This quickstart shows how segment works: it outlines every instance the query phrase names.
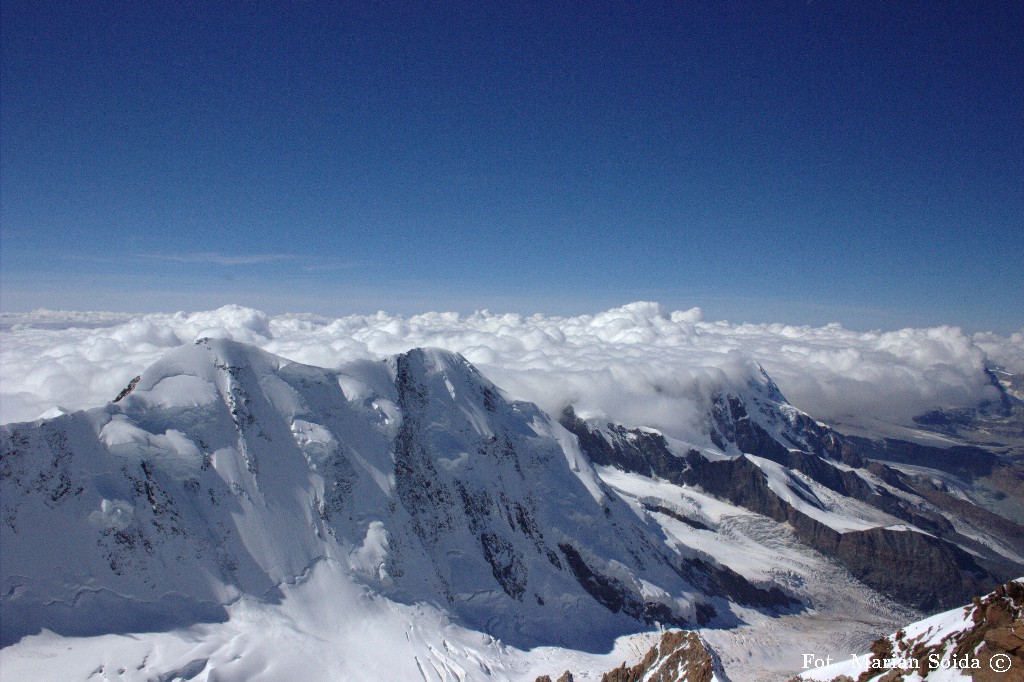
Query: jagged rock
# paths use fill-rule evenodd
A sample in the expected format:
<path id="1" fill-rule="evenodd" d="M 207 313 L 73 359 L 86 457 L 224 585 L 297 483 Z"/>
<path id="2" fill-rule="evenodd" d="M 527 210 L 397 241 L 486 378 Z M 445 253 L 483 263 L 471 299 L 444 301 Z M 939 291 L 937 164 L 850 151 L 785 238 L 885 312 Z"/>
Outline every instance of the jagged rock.
<path id="1" fill-rule="evenodd" d="M 560 676 L 559 676 L 555 682 L 574 682 L 574 678 L 571 672 L 567 670 Z M 535 682 L 552 682 L 550 676 L 546 675 L 543 675 L 536 678 Z"/>
<path id="2" fill-rule="evenodd" d="M 920 466 L 926 466 L 969 478 L 988 475 L 998 466 L 998 457 L 987 450 L 971 446 L 934 447 L 892 438 L 887 438 L 877 441 L 855 436 L 844 436 L 866 459 L 891 461 Z"/>
<path id="3" fill-rule="evenodd" d="M 962 672 L 977 682 L 1019 682 L 1024 679 L 1024 608 L 1024 578 L 997 587 L 995 591 L 982 598 L 975 598 L 970 606 L 955 609 L 907 626 L 892 635 L 878 639 L 871 645 L 866 669 L 857 677 L 857 682 L 902 682 L 906 680 L 947 679 Z M 845 675 L 833 678 L 831 682 L 845 682 L 851 678 Z"/>
<path id="4" fill-rule="evenodd" d="M 602 433 L 577 416 L 570 405 L 560 414 L 559 423 L 576 436 L 581 449 L 594 464 L 614 466 L 624 471 L 640 473 L 646 476 L 654 475 L 676 483 L 682 482 L 682 474 L 688 467 L 685 460 L 676 456 L 670 450 L 663 435 L 648 430 L 636 428 L 632 429 L 613 423 L 607 423 Z"/>
<path id="5" fill-rule="evenodd" d="M 696 632 L 681 630 L 671 630 L 664 633 L 660 641 L 651 648 L 640 662 L 630 668 L 624 661 L 621 666 L 603 674 L 601 682 L 695 682 L 709 682 L 714 678 L 715 666 L 713 658 Z M 565 671 L 556 682 L 574 682 L 574 677 L 570 671 Z M 542 675 L 534 682 L 551 682 L 550 676 Z"/>
<path id="6" fill-rule="evenodd" d="M 688 457 L 687 482 L 699 485 L 708 492 L 733 503 L 792 526 L 801 541 L 837 560 L 867 585 L 898 601 L 926 611 L 935 611 L 962 603 L 996 580 L 981 566 L 966 552 L 953 544 L 920 532 L 893 530 L 881 527 L 840 533 L 794 508 L 771 489 L 763 472 L 753 461 L 745 457 L 719 461 L 708 461 L 694 451 Z"/>
<path id="7" fill-rule="evenodd" d="M 133 391 L 140 380 L 142 375 L 137 375 L 130 381 L 124 389 L 122 389 L 112 402 L 119 402 Z"/>
<path id="8" fill-rule="evenodd" d="M 638 682 L 642 679 L 646 682 L 709 682 L 714 674 L 714 663 L 710 654 L 697 634 L 691 631 L 674 630 L 664 633 L 660 642 L 650 649 L 643 659 L 635 666 L 627 667 L 625 662 L 619 667 L 603 675 L 602 682 Z"/>

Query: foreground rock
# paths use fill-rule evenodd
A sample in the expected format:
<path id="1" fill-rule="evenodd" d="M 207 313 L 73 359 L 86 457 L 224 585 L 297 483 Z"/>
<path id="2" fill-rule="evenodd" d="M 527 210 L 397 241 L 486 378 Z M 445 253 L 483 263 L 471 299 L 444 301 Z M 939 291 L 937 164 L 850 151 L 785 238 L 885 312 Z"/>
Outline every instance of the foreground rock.
<path id="1" fill-rule="evenodd" d="M 708 650 L 697 634 L 691 631 L 672 630 L 664 633 L 660 642 L 651 648 L 642 660 L 634 666 L 628 668 L 625 662 L 620 666 L 602 675 L 602 682 L 705 682 L 716 680 L 714 662 Z M 573 676 L 567 670 L 556 682 L 573 682 Z M 545 675 L 537 678 L 536 682 L 551 682 L 551 678 Z"/>
<path id="2" fill-rule="evenodd" d="M 994 591 L 982 598 L 975 598 L 971 605 L 949 611 L 912 624 L 887 637 L 880 638 L 873 644 L 869 653 L 835 665 L 804 673 L 798 678 L 834 682 L 901 682 L 905 680 L 960 679 L 957 675 L 963 675 L 977 682 L 1018 682 L 1024 679 L 1024 577 L 996 587 Z"/>

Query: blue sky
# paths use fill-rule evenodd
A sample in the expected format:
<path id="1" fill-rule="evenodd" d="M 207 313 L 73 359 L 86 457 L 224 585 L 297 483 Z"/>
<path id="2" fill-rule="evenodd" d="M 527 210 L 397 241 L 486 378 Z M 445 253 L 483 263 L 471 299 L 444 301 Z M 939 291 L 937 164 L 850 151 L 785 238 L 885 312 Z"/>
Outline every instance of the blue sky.
<path id="1" fill-rule="evenodd" d="M 205 309 L 232 302 L 267 310 L 323 313 L 483 309 L 558 314 L 592 312 L 642 298 L 673 308 L 704 307 L 706 318 L 820 324 L 837 321 L 856 329 L 948 324 L 1007 333 L 1024 325 L 1024 10 L 1020 3 L 814 2 L 572 3 L 62 2 L 3 0 L 2 29 L 0 307 L 135 310 Z"/>

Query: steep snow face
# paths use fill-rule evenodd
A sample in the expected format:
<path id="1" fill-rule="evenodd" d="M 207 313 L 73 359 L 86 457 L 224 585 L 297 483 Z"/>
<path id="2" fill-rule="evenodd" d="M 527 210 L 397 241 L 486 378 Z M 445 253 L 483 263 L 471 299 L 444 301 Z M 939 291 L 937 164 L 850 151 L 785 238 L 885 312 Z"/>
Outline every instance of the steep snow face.
<path id="1" fill-rule="evenodd" d="M 156 362 L 115 404 L 32 423 L 2 427 L 2 597 L 4 644 L 45 626 L 62 634 L 79 635 L 155 630 L 227 619 L 226 606 L 242 597 L 280 602 L 283 587 L 300 581 L 322 562 L 337 565 L 348 578 L 400 602 L 436 602 L 466 624 L 519 645 L 607 646 L 615 636 L 655 622 L 689 623 L 709 615 L 655 523 L 636 513 L 601 482 L 569 433 L 530 403 L 511 402 L 462 357 L 438 350 L 416 350 L 378 362 L 363 361 L 334 372 L 292 363 L 243 343 L 203 339 Z"/>
<path id="2" fill-rule="evenodd" d="M 288 383 L 309 379 L 326 388 L 333 384 L 333 403 L 345 404 L 339 389 L 327 374 L 292 366 L 256 349 L 229 342 L 205 342 L 174 352 L 144 373 L 130 395 L 105 407 L 32 424 L 9 425 L 2 432 L 3 540 L 2 569 L 5 642 L 42 625 L 74 635 L 158 628 L 226 617 L 222 605 L 246 593 L 276 598 L 277 586 L 302 574 L 316 561 L 339 550 L 318 538 L 318 501 L 332 481 L 317 475 L 307 463 L 280 409 L 285 402 L 296 414 L 304 400 Z"/>
<path id="3" fill-rule="evenodd" d="M 282 584 L 280 604 L 245 596 L 225 607 L 231 617 L 226 622 L 200 625 L 168 631 L 77 637 L 60 636 L 48 631 L 25 637 L 16 644 L 0 649 L 0 669 L 4 680 L 108 682 L 151 682 L 155 680 L 193 680 L 197 682 L 280 682 L 284 681 L 333 682 L 340 680 L 459 680 L 463 682 L 533 682 L 539 674 L 550 669 L 583 671 L 582 679 L 595 679 L 624 660 L 637 660 L 656 635 L 639 634 L 621 638 L 609 652 L 598 654 L 546 647 L 526 652 L 515 649 L 486 634 L 460 627 L 445 611 L 432 604 L 398 604 L 352 581 L 340 564 L 322 560 L 294 584 Z"/>
<path id="4" fill-rule="evenodd" d="M 520 646 L 554 642 L 572 644 L 564 622 L 590 618 L 591 636 L 601 639 L 622 632 L 636 622 L 695 620 L 698 591 L 680 576 L 676 560 L 663 550 L 663 537 L 602 484 L 571 436 L 532 404 L 510 401 L 461 357 L 435 350 L 416 350 L 387 361 L 402 419 L 394 438 L 395 495 L 407 520 L 392 525 L 391 569 L 406 576 L 412 567 L 431 566 L 434 572 L 400 582 L 405 598 L 430 599 L 442 593 L 469 622 Z M 663 586 L 652 591 L 646 584 Z"/>
<path id="5" fill-rule="evenodd" d="M 708 393 L 704 429 L 711 443 L 724 452 L 736 454 L 746 453 L 771 456 L 774 460 L 784 456 L 789 448 L 820 455 L 835 454 L 837 436 L 829 429 L 817 423 L 809 415 L 790 404 L 774 382 L 759 364 L 751 362 L 746 365 L 746 379 L 724 384 Z"/>

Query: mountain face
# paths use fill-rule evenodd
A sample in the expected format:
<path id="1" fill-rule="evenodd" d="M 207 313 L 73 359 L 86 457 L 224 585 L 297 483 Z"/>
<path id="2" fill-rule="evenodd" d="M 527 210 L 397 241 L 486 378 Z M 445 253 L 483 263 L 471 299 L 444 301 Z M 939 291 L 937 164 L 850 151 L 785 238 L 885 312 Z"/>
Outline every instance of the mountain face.
<path id="1" fill-rule="evenodd" d="M 446 675 L 467 679 L 534 679 L 505 648 L 557 647 L 605 657 L 618 637 L 667 625 L 718 632 L 800 617 L 809 607 L 847 613 L 863 625 L 875 613 L 896 613 L 893 601 L 927 612 L 957 604 L 1024 570 L 1024 528 L 976 504 L 951 482 L 876 461 L 881 448 L 927 455 L 899 441 L 882 442 L 846 437 L 791 406 L 760 366 L 742 383 L 708 394 L 703 443 L 683 443 L 646 427 L 582 418 L 569 407 L 555 420 L 532 404 L 510 400 L 461 356 L 429 348 L 330 370 L 294 363 L 242 343 L 204 339 L 165 355 L 104 407 L 0 428 L 0 645 L 7 647 L 43 630 L 101 641 L 110 634 L 183 632 L 203 643 L 157 665 L 166 642 L 136 652 L 140 675 L 194 677 L 219 665 L 217 679 L 275 678 L 273 662 L 255 664 L 264 645 L 251 644 L 243 667 L 235 643 L 256 609 L 276 608 L 286 634 L 304 628 L 343 659 L 324 679 L 370 668 L 387 677 Z M 381 640 L 409 651 L 392 661 L 363 651 L 350 623 L 370 620 L 377 613 Z M 678 672 L 681 661 L 657 647 L 651 663 Z M 687 665 L 712 674 L 697 654 Z M 687 634 L 676 646 L 698 652 Z M 435 624 L 429 635 L 417 629 L 426 619 Z"/>
<path id="2" fill-rule="evenodd" d="M 714 660 L 704 643 L 696 633 L 676 630 L 664 632 L 661 638 L 636 665 L 630 667 L 624 662 L 618 667 L 602 675 L 601 682 L 721 682 Z M 566 671 L 554 682 L 574 682 L 574 677 L 570 671 Z M 546 674 L 537 678 L 534 682 L 552 682 L 552 678 Z"/>
<path id="3" fill-rule="evenodd" d="M 796 602 L 778 590 L 763 590 L 709 558 L 683 558 L 670 549 L 659 526 L 637 512 L 601 481 L 571 435 L 531 404 L 510 401 L 461 356 L 423 349 L 333 372 L 289 362 L 235 342 L 202 340 L 159 361 L 106 407 L 40 422 L 5 426 L 2 431 L 3 539 L 3 643 L 8 644 L 42 627 L 72 635 L 168 628 L 226 619 L 224 606 L 246 594 L 279 601 L 281 585 L 296 582 L 322 560 L 342 565 L 353 580 L 401 603 L 438 602 L 466 624 L 517 645 L 596 643 L 655 624 L 696 625 L 729 617 L 733 602 L 772 607 Z"/>
<path id="4" fill-rule="evenodd" d="M 712 394 L 706 425 L 708 440 L 716 447 L 699 449 L 671 442 L 657 432 L 580 418 L 568 407 L 559 422 L 577 436 L 582 451 L 595 463 L 702 489 L 718 498 L 791 526 L 802 542 L 838 562 L 865 584 L 897 601 L 927 612 L 950 607 L 1024 570 L 1024 527 L 873 459 L 882 446 L 917 452 L 934 467 L 951 458 L 964 467 L 1000 466 L 997 456 L 974 447 L 950 451 L 891 440 L 882 443 L 843 436 L 791 406 L 768 376 L 759 369 L 739 391 Z"/>

